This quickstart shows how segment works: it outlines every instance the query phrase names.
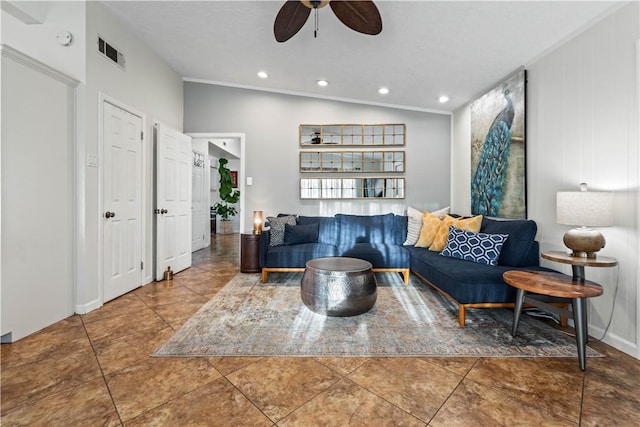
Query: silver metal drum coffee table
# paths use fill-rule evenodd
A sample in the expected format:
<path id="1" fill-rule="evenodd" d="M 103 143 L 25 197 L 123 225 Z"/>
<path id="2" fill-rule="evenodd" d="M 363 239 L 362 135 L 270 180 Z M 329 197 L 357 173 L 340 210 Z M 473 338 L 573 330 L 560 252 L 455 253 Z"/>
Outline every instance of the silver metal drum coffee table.
<path id="1" fill-rule="evenodd" d="M 311 310 L 322 315 L 341 317 L 358 315 L 369 311 L 375 304 L 377 297 L 377 285 L 375 277 L 372 271 L 372 264 L 360 259 L 344 257 L 328 257 L 313 259 L 307 262 L 301 283 L 301 296 L 303 303 Z"/>

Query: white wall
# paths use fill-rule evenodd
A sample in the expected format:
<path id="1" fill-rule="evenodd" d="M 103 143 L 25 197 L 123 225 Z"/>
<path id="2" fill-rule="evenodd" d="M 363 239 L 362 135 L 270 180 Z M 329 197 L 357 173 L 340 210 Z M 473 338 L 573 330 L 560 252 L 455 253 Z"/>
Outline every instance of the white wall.
<path id="1" fill-rule="evenodd" d="M 638 300 L 640 251 L 638 193 L 640 182 L 638 86 L 638 45 L 640 37 L 640 5 L 634 1 L 526 67 L 528 71 L 527 110 L 527 180 L 529 217 L 537 222 L 539 228 L 538 237 L 542 250 L 564 250 L 562 237 L 567 228 L 555 223 L 555 195 L 557 191 L 577 190 L 580 182 L 587 182 L 592 190 L 608 190 L 617 192 L 616 207 L 616 227 L 601 229 L 607 240 L 607 244 L 600 254 L 618 259 L 619 268 L 587 268 L 586 277 L 602 284 L 605 290 L 604 295 L 590 301 L 590 335 L 601 338 L 611 315 L 617 288 L 613 318 L 605 341 L 630 354 L 640 357 L 640 346 L 638 340 Z M 454 143 L 452 149 L 452 202 L 455 212 L 469 212 L 470 155 L 469 105 L 454 113 Z M 544 261 L 543 265 L 571 274 L 570 266 Z"/>
<path id="2" fill-rule="evenodd" d="M 145 144 L 145 198 L 147 216 L 145 231 L 145 278 L 150 282 L 152 275 L 152 233 L 151 208 L 152 194 L 151 127 L 156 119 L 182 131 L 183 107 L 183 87 L 181 77 L 118 22 L 101 3 L 93 1 L 50 1 L 45 3 L 43 23 L 28 25 L 2 11 L 2 42 L 80 81 L 76 91 L 76 187 L 78 219 L 76 227 L 77 277 L 75 311 L 81 313 L 98 307 L 101 303 L 100 251 L 102 224 L 99 178 L 101 172 L 98 167 L 88 165 L 88 157 L 96 157 L 100 166 L 101 149 L 98 145 L 98 101 L 100 92 L 146 115 Z M 97 52 L 97 37 L 98 33 L 126 54 L 126 70 L 120 69 Z M 62 30 L 72 32 L 73 43 L 66 47 L 58 45 L 55 35 Z"/>
<path id="3" fill-rule="evenodd" d="M 145 282 L 151 281 L 153 271 L 152 222 L 152 127 L 155 121 L 159 121 L 182 132 L 183 103 L 182 80 L 177 73 L 132 34 L 99 2 L 87 2 L 86 27 L 86 55 L 87 79 L 85 156 L 96 156 L 99 160 L 102 154 L 99 146 L 98 123 L 98 96 L 102 93 L 146 115 L 146 124 L 144 145 L 145 169 L 145 210 L 147 214 L 145 228 L 146 240 L 144 246 Z M 84 196 L 86 229 L 84 259 L 86 268 L 78 303 L 79 311 L 91 309 L 101 300 L 100 289 L 101 278 L 99 270 L 102 227 L 101 202 L 99 195 L 100 168 L 84 167 L 85 179 Z M 98 34 L 125 54 L 126 65 L 124 71 L 97 51 Z"/>
<path id="4" fill-rule="evenodd" d="M 242 215 L 246 229 L 242 232 L 250 231 L 252 210 L 261 210 L 268 216 L 283 212 L 311 215 L 332 215 L 338 212 L 364 214 L 391 212 L 404 213 L 408 205 L 421 209 L 433 210 L 449 205 L 449 174 L 451 134 L 451 115 L 395 109 L 219 86 L 203 83 L 185 82 L 185 132 L 245 133 L 246 138 L 241 160 L 240 189 L 245 199 Z M 406 123 L 407 141 L 406 146 L 397 148 L 406 151 L 406 199 L 365 201 L 360 200 L 340 201 L 333 200 L 319 201 L 299 200 L 299 149 L 298 125 L 315 123 Z M 245 186 L 246 176 L 253 177 L 253 186 Z"/>
<path id="5" fill-rule="evenodd" d="M 75 168 L 78 131 L 83 129 L 84 105 L 84 20 L 85 6 L 83 2 L 43 3 L 37 9 L 37 24 L 27 24 L 5 11 L 5 2 L 1 15 L 0 38 L 4 46 L 9 46 L 21 59 L 13 64 L 9 62 L 4 47 L 2 65 L 2 103 L 4 126 L 2 130 L 2 203 L 2 334 L 11 332 L 10 340 L 16 340 L 74 313 L 76 280 L 80 266 L 76 261 L 77 206 L 75 182 Z M 78 38 L 70 46 L 57 44 L 56 34 L 61 31 L 68 31 Z M 23 2 L 15 6 L 28 8 L 25 20 L 33 10 L 32 5 Z"/>

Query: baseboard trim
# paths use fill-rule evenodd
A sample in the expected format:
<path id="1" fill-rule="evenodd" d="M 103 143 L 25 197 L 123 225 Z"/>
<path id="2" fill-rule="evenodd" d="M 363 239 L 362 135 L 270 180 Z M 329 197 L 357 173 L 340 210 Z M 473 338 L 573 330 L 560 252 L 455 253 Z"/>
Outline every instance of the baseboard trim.
<path id="1" fill-rule="evenodd" d="M 627 340 L 623 338 L 613 334 L 609 331 L 604 337 L 601 341 L 633 357 L 640 360 L 640 349 L 637 344 Z M 591 325 L 588 325 L 590 337 L 598 339 L 604 335 L 604 329 Z"/>
<path id="2" fill-rule="evenodd" d="M 100 308 L 102 305 L 99 300 L 96 299 L 86 304 L 78 305 L 75 306 L 74 311 L 77 314 L 85 314 L 96 309 Z"/>

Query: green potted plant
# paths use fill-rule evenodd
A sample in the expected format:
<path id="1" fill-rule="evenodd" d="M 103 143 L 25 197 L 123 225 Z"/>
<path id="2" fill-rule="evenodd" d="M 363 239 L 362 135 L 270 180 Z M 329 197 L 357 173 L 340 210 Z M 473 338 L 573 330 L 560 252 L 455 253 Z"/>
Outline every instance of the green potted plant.
<path id="1" fill-rule="evenodd" d="M 228 234 L 232 232 L 232 226 L 231 222 L 233 217 L 238 213 L 238 211 L 235 205 L 239 200 L 240 192 L 233 188 L 233 181 L 230 171 L 227 167 L 228 160 L 220 157 L 218 171 L 220 177 L 219 181 L 220 185 L 219 189 L 220 201 L 213 206 L 214 212 L 221 218 L 221 234 Z"/>

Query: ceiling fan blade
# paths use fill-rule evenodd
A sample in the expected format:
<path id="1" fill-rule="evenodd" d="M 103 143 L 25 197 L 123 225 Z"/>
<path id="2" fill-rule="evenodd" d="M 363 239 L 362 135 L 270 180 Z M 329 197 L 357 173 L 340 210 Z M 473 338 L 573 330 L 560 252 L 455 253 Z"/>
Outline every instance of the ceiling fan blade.
<path id="1" fill-rule="evenodd" d="M 371 35 L 379 34 L 382 30 L 382 20 L 379 12 L 375 4 L 370 0 L 365 1 L 361 0 L 352 1 L 342 0 L 332 0 L 329 4 L 331 8 L 339 20 L 348 27 L 358 32 Z"/>
<path id="2" fill-rule="evenodd" d="M 299 1 L 286 1 L 278 13 L 274 23 L 274 33 L 275 37 L 278 42 L 285 42 L 295 35 L 305 24 L 310 14 L 311 10 Z"/>

